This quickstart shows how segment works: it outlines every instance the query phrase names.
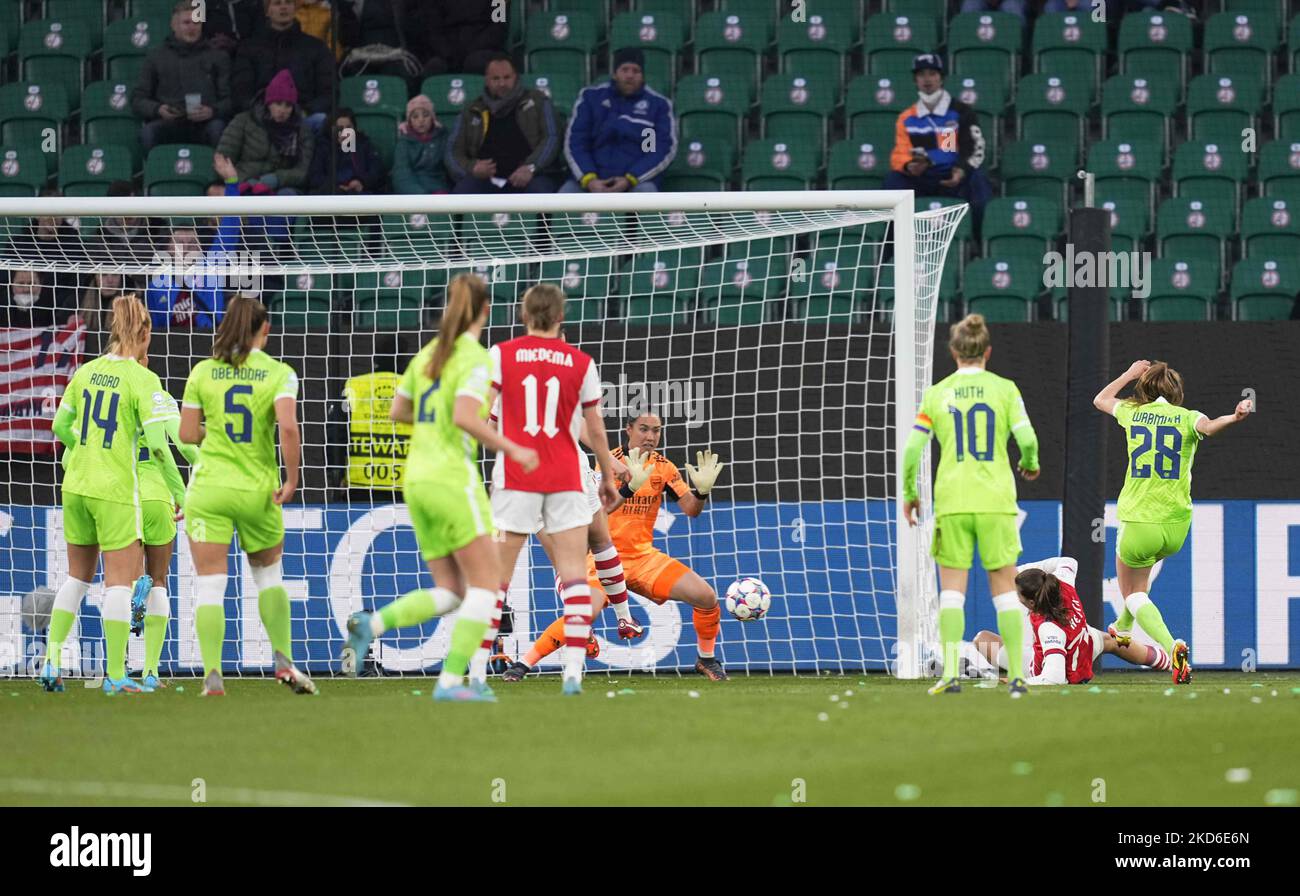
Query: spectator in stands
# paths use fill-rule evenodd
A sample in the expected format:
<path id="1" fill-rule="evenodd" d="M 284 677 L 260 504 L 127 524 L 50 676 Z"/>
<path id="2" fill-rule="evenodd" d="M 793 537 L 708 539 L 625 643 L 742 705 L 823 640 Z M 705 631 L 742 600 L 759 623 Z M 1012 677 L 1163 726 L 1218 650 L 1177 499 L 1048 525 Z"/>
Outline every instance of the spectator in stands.
<path id="1" fill-rule="evenodd" d="M 86 244 L 87 253 L 91 260 L 122 264 L 147 263 L 153 255 L 152 241 L 147 220 L 140 217 L 105 217 L 97 231 L 87 237 Z M 109 185 L 107 196 L 112 197 L 131 197 L 139 195 L 130 181 L 114 181 Z"/>
<path id="2" fill-rule="evenodd" d="M 557 159 L 560 147 L 559 122 L 548 95 L 538 89 L 525 89 L 510 56 L 500 52 L 487 64 L 484 94 L 464 107 L 451 131 L 447 156 L 447 169 L 456 181 L 453 193 L 549 193 L 555 191 L 555 183 L 543 173 Z"/>
<path id="3" fill-rule="evenodd" d="M 1025 0 L 963 0 L 959 12 L 966 13 L 992 12 L 996 11 L 1015 15 L 1023 21 L 1025 20 Z"/>
<path id="4" fill-rule="evenodd" d="M 92 275 L 86 288 L 82 294 L 79 311 L 83 326 L 91 333 L 105 335 L 110 332 L 112 323 L 112 302 L 118 296 L 126 292 L 125 279 L 122 274 L 101 272 Z"/>
<path id="5" fill-rule="evenodd" d="M 677 134 L 671 101 L 644 85 L 644 55 L 639 48 L 623 48 L 615 52 L 613 77 L 609 83 L 583 89 L 576 101 L 566 137 L 565 155 L 572 177 L 561 187 L 561 192 L 592 192 L 657 191 L 659 178 L 670 165 L 676 153 Z"/>
<path id="6" fill-rule="evenodd" d="M 230 159 L 238 173 L 242 193 L 293 195 L 306 188 L 314 147 L 314 137 L 297 104 L 298 94 L 292 74 L 287 69 L 279 72 L 255 101 L 251 110 L 237 114 L 221 137 L 217 152 Z"/>
<path id="7" fill-rule="evenodd" d="M 408 21 L 406 33 L 410 43 L 409 49 L 424 63 L 424 76 L 457 73 L 482 74 L 494 54 L 504 51 L 509 28 L 504 17 L 494 14 L 503 4 L 496 0 L 412 0 L 406 7 Z M 365 27 L 365 14 L 363 10 L 361 26 Z"/>
<path id="8" fill-rule="evenodd" d="M 337 62 L 342 60 L 345 47 L 355 45 L 359 32 L 356 15 L 351 0 L 299 0 L 295 17 L 304 33 L 319 40 L 330 48 Z M 335 27 L 333 21 L 334 15 L 338 15 L 338 47 L 334 41 Z"/>
<path id="9" fill-rule="evenodd" d="M 233 56 L 239 43 L 251 36 L 263 20 L 262 0 L 210 0 L 206 5 L 206 16 L 203 26 L 203 35 L 211 46 Z"/>
<path id="10" fill-rule="evenodd" d="M 361 194 L 384 193 L 387 179 L 379 153 L 370 139 L 358 129 L 351 109 L 345 107 L 338 110 L 334 128 L 318 137 L 309 180 L 311 191 L 318 194 L 342 193 Z M 333 177 L 331 182 L 331 158 L 335 159 Z"/>
<path id="11" fill-rule="evenodd" d="M 301 94 L 301 101 L 308 123 L 314 131 L 319 131 L 328 115 L 335 87 L 335 60 L 324 43 L 304 33 L 295 18 L 296 9 L 295 0 L 265 0 L 266 22 L 250 37 L 241 42 L 235 56 L 231 78 L 232 92 L 239 102 L 247 102 L 247 98 L 254 97 L 282 70 L 288 69 Z"/>
<path id="12" fill-rule="evenodd" d="M 171 35 L 146 57 L 132 95 L 132 111 L 144 122 L 139 139 L 146 153 L 156 145 L 167 143 L 201 143 L 214 146 L 219 140 L 231 110 L 230 86 L 231 64 L 228 56 L 208 43 L 202 36 L 202 25 L 195 20 L 195 11 L 189 0 L 176 0 L 171 17 Z"/>
<path id="13" fill-rule="evenodd" d="M 422 94 L 408 100 L 406 120 L 399 127 L 399 137 L 395 150 L 392 183 L 394 193 L 409 194 L 446 193 L 451 188 L 445 164 L 448 134 L 435 117 L 432 101 Z"/>
<path id="14" fill-rule="evenodd" d="M 973 110 L 952 97 L 943 87 L 943 61 L 937 54 L 927 53 L 914 57 L 914 77 L 919 93 L 919 101 L 899 114 L 896 126 L 896 140 L 891 157 L 891 170 L 883 184 L 884 189 L 912 189 L 917 196 L 940 196 L 960 198 L 970 203 L 974 222 L 977 226 L 984 207 L 991 195 L 991 187 L 981 167 L 985 158 L 985 143 Z"/>
<path id="15" fill-rule="evenodd" d="M 43 328 L 63 325 L 74 312 L 76 301 L 68 301 L 47 285 L 45 274 L 31 270 L 16 270 L 11 273 L 0 310 L 0 328 Z"/>
<path id="16" fill-rule="evenodd" d="M 406 79 L 410 93 L 419 93 L 422 69 L 422 62 L 409 48 L 406 36 L 410 29 L 410 15 L 407 11 L 407 3 L 417 5 L 425 0 L 353 0 L 349 7 L 355 7 L 355 15 L 348 33 L 339 32 L 343 45 L 352 49 L 342 62 L 340 72 L 342 76 L 365 75 L 381 75 Z"/>
<path id="17" fill-rule="evenodd" d="M 205 251 L 198 226 L 178 226 L 171 231 L 165 256 L 157 259 L 163 270 L 150 279 L 145 295 L 153 329 L 215 329 L 225 308 L 226 276 L 237 271 L 235 254 L 239 248 L 241 236 L 241 220 L 236 217 L 221 218 L 216 232 Z M 228 195 L 238 190 L 237 172 L 228 159 L 218 155 L 220 161 L 213 164 L 224 174 Z"/>

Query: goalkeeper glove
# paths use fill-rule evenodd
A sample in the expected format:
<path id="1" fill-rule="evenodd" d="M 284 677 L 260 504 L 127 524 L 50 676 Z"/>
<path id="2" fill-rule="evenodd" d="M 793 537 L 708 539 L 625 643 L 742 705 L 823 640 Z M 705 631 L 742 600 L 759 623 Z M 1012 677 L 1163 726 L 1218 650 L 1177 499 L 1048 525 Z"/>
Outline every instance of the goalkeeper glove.
<path id="1" fill-rule="evenodd" d="M 710 449 L 697 453 L 698 468 L 687 463 L 686 467 L 693 490 L 700 499 L 706 497 L 713 487 L 723 467 L 717 456 Z"/>
<path id="2" fill-rule="evenodd" d="M 625 457 L 630 477 L 628 482 L 623 486 L 621 490 L 625 497 L 629 497 L 637 492 L 646 483 L 652 471 L 645 466 L 649 458 L 648 453 L 637 447 L 629 451 Z"/>

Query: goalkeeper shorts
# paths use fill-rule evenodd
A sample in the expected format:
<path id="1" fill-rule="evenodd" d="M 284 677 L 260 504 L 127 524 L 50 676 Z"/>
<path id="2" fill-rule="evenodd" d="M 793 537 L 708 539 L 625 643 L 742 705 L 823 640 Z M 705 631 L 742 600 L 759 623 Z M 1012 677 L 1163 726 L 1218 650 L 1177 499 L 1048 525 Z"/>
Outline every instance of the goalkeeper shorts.
<path id="1" fill-rule="evenodd" d="M 63 507 L 63 526 L 65 538 L 68 544 L 84 546 L 96 545 L 103 553 L 123 549 L 140 540 L 142 536 L 141 510 L 138 504 L 117 502 L 65 492 Z"/>
<path id="2" fill-rule="evenodd" d="M 671 598 L 672 591 L 677 582 L 691 570 L 685 564 L 656 549 L 642 554 L 622 557 L 626 585 L 628 590 L 661 605 Z M 594 557 L 588 553 L 588 580 L 594 594 L 603 594 L 603 586 L 597 573 Z"/>
<path id="3" fill-rule="evenodd" d="M 1186 521 L 1167 523 L 1133 522 L 1120 521 L 1117 556 L 1127 567 L 1137 569 L 1150 567 L 1160 560 L 1177 553 L 1182 547 L 1188 535 L 1191 521 L 1189 517 Z"/>
<path id="4" fill-rule="evenodd" d="M 193 487 L 189 490 L 185 506 L 186 531 L 190 540 L 205 543 L 230 544 L 234 534 L 238 532 L 241 550 L 254 554 L 280 544 L 284 539 L 283 509 L 274 502 L 273 490 L 244 491 L 212 485 Z"/>
<path id="5" fill-rule="evenodd" d="M 143 539 L 144 545 L 157 546 L 172 544 L 175 540 L 177 533 L 177 526 L 174 518 L 175 512 L 171 501 L 146 500 L 141 502 Z"/>
<path id="6" fill-rule="evenodd" d="M 1016 513 L 968 513 L 937 516 L 931 552 L 937 563 L 944 568 L 968 570 L 972 567 L 975 549 L 978 544 L 982 567 L 987 571 L 1014 565 L 1022 552 Z"/>

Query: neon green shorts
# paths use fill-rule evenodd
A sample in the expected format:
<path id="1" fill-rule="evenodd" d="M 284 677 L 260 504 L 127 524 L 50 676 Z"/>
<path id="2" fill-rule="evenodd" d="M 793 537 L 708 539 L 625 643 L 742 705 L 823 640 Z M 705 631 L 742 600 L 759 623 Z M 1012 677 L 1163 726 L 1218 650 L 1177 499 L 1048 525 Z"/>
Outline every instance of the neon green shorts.
<path id="1" fill-rule="evenodd" d="M 76 545 L 97 545 L 101 551 L 116 551 L 142 539 L 141 510 L 137 505 L 110 501 L 64 492 L 63 521 L 66 542 Z"/>
<path id="2" fill-rule="evenodd" d="M 975 548 L 978 542 L 982 565 L 987 570 L 998 569 L 1015 564 L 1021 552 L 1021 547 L 1016 514 L 971 513 L 945 515 L 936 518 L 935 533 L 931 552 L 940 566 L 955 569 L 971 569 Z"/>
<path id="3" fill-rule="evenodd" d="M 406 482 L 404 496 L 422 555 L 426 561 L 447 556 L 464 547 L 480 536 L 493 534 L 495 530 L 491 509 L 487 495 L 481 483 L 474 481 L 467 486 L 424 482 L 414 483 Z"/>
<path id="4" fill-rule="evenodd" d="M 1189 533 L 1191 520 L 1170 523 L 1120 522 L 1117 556 L 1129 568 L 1149 568 L 1160 560 L 1177 553 L 1182 547 Z"/>
<path id="5" fill-rule="evenodd" d="M 172 544 L 176 538 L 177 528 L 174 518 L 174 511 L 171 501 L 146 500 L 141 503 L 143 536 L 144 544 L 154 546 Z"/>
<path id="6" fill-rule="evenodd" d="M 238 532 L 241 549 L 252 554 L 280 544 L 284 537 L 282 508 L 274 503 L 272 490 L 258 492 L 208 487 L 190 488 L 185 505 L 186 533 L 191 540 L 210 543 L 229 544 L 235 532 Z"/>

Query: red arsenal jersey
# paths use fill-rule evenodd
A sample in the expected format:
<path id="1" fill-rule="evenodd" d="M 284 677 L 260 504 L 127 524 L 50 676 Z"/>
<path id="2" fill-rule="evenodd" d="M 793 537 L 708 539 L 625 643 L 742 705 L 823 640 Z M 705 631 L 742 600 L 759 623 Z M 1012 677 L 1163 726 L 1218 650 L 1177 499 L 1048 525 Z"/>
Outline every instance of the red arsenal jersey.
<path id="1" fill-rule="evenodd" d="M 1061 599 L 1067 614 L 1066 624 L 1062 626 L 1046 616 L 1030 613 L 1030 621 L 1034 634 L 1032 675 L 1042 675 L 1044 657 L 1057 652 L 1065 657 L 1066 677 L 1069 684 L 1085 683 L 1093 677 L 1093 642 L 1083 607 L 1074 587 L 1077 569 L 1072 559 L 1064 558 L 1054 573 L 1060 582 Z"/>
<path id="2" fill-rule="evenodd" d="M 495 345 L 490 350 L 498 380 L 493 384 L 500 392 L 500 433 L 515 443 L 537 451 L 541 464 L 529 475 L 518 465 L 501 456 L 494 468 L 493 487 L 538 493 L 583 492 L 582 473 L 584 466 L 578 445 L 584 408 L 600 404 L 601 390 L 599 377 L 592 357 L 559 338 L 546 338 L 528 335 Z"/>

